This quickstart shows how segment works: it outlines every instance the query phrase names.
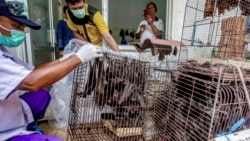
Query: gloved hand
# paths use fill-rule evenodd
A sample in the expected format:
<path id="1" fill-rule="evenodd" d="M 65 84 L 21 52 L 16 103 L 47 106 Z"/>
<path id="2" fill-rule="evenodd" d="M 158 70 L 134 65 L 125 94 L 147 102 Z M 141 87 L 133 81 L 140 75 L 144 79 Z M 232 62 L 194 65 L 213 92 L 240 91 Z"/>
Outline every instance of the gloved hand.
<path id="1" fill-rule="evenodd" d="M 103 56 L 103 52 L 101 48 L 97 46 L 90 43 L 88 44 L 87 44 L 83 46 L 77 51 L 76 55 L 82 62 L 83 63 L 84 63 L 96 58 L 101 57 Z"/>

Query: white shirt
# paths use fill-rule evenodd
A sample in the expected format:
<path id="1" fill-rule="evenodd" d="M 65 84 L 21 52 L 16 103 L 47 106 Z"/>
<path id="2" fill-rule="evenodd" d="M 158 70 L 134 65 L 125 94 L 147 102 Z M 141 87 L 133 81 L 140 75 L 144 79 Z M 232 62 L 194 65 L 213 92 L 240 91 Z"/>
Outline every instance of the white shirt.
<path id="1" fill-rule="evenodd" d="M 142 20 L 144 21 L 141 21 L 137 30 L 137 33 L 141 32 L 140 31 L 140 26 L 142 25 L 146 25 L 145 31 L 141 34 L 140 41 L 142 43 L 143 43 L 145 39 L 152 38 L 156 38 L 156 36 L 153 31 L 151 27 L 146 20 Z M 163 29 L 164 27 L 162 19 L 158 18 L 158 20 L 153 22 L 153 23 L 157 28 L 158 29 L 163 32 L 165 30 Z"/>
<path id="2" fill-rule="evenodd" d="M 27 131 L 26 129 L 27 125 L 32 122 L 34 121 L 32 113 L 30 108 L 26 102 L 20 99 L 15 89 L 23 80 L 33 69 L 34 67 L 25 63 L 18 59 L 12 56 L 4 47 L 0 45 L 0 81 L 0 122 L 0 140 L 6 140 L 14 136 L 34 133 L 35 132 Z"/>

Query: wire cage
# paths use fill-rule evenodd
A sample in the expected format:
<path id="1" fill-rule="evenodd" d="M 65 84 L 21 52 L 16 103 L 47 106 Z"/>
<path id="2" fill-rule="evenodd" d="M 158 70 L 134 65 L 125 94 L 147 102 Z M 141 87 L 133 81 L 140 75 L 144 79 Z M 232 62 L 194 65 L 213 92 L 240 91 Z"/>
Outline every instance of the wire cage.
<path id="1" fill-rule="evenodd" d="M 221 136 L 227 139 L 226 135 L 238 131 L 245 130 L 250 128 L 250 122 L 249 118 L 250 112 L 250 105 L 249 94 L 250 90 L 249 79 L 249 61 L 246 47 L 247 43 L 247 20 L 250 13 L 250 2 L 245 0 L 188 0 L 186 6 L 181 43 L 178 56 L 179 58 L 177 62 L 176 71 L 171 71 L 171 80 L 167 84 L 166 91 L 158 96 L 155 100 L 154 113 L 153 111 L 154 131 L 153 140 L 182 141 L 196 141 L 216 140 L 216 137 Z M 235 124 L 242 120 L 245 122 L 239 124 Z M 185 60 L 180 58 L 187 55 Z M 249 138 L 249 136 L 243 139 Z"/>
<path id="2" fill-rule="evenodd" d="M 139 50 L 150 48 L 154 57 L 140 56 L 136 59 L 123 55 L 110 52 L 106 52 L 103 58 L 83 64 L 74 71 L 74 77 L 72 91 L 67 139 L 73 140 L 102 141 L 197 141 L 216 140 L 217 135 L 224 137 L 229 133 L 244 130 L 250 128 L 250 101 L 249 97 L 250 87 L 250 63 L 248 59 L 249 54 L 247 46 L 248 42 L 247 20 L 250 13 L 250 3 L 246 0 L 188 0 L 186 5 L 181 42 L 169 40 L 148 39 L 141 45 L 139 45 Z M 235 128 L 235 124 L 239 121 L 244 121 Z"/>
<path id="3" fill-rule="evenodd" d="M 209 140 L 214 138 L 218 133 L 230 131 L 233 124 L 243 118 L 246 120 L 244 124 L 240 129 L 246 129 L 250 127 L 250 122 L 249 117 L 250 113 L 246 95 L 250 93 L 249 84 L 243 85 L 244 82 L 240 79 L 239 73 L 247 74 L 249 70 L 239 71 L 236 68 L 232 67 L 218 65 L 200 64 L 192 61 L 184 65 L 181 66 L 176 73 L 176 75 L 168 85 L 166 92 L 158 97 L 157 96 L 153 118 L 155 122 L 155 129 L 161 133 L 155 136 L 162 140 L 188 141 L 191 140 Z M 206 70 L 202 67 L 208 68 Z M 213 70 L 217 69 L 217 71 Z"/>
<path id="4" fill-rule="evenodd" d="M 186 7 L 186 11 L 184 17 L 184 22 L 183 29 L 182 38 L 181 42 L 187 47 L 188 51 L 188 58 L 196 60 L 203 63 L 207 61 L 211 62 L 223 62 L 224 59 L 226 63 L 233 60 L 241 60 L 240 64 L 246 61 L 245 46 L 247 44 L 246 40 L 247 30 L 247 24 L 249 13 L 248 14 L 250 2 L 243 0 L 188 0 Z"/>
<path id="5" fill-rule="evenodd" d="M 71 106 L 67 139 L 79 141 L 85 140 L 94 141 L 112 141 L 119 140 L 133 141 L 144 140 L 149 133 L 145 131 L 148 129 L 145 121 L 150 118 L 148 102 L 148 94 L 150 94 L 149 88 L 147 80 L 150 75 L 151 68 L 149 63 L 111 52 L 106 52 L 102 58 L 86 63 L 75 69 L 72 89 Z"/>

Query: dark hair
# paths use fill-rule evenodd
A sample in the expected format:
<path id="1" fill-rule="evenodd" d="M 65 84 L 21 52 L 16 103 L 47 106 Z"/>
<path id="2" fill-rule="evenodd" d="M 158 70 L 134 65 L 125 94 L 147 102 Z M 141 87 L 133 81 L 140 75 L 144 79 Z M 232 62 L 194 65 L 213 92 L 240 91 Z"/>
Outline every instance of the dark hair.
<path id="1" fill-rule="evenodd" d="M 135 35 L 134 32 L 130 32 L 130 34 L 129 34 L 131 38 L 134 38 Z"/>
<path id="2" fill-rule="evenodd" d="M 67 4 L 74 4 L 82 1 L 85 2 L 87 1 L 85 0 L 65 0 Z"/>
<path id="3" fill-rule="evenodd" d="M 66 11 L 68 8 L 67 4 L 65 7 L 64 5 L 63 12 L 66 13 Z"/>
<path id="4" fill-rule="evenodd" d="M 157 12 L 157 7 L 155 3 L 154 2 L 150 2 L 146 5 L 146 9 L 147 9 L 149 5 L 153 5 L 155 9 L 155 12 Z"/>
<path id="5" fill-rule="evenodd" d="M 119 35 L 120 37 L 124 37 L 125 35 L 125 31 L 122 29 L 121 28 Z"/>

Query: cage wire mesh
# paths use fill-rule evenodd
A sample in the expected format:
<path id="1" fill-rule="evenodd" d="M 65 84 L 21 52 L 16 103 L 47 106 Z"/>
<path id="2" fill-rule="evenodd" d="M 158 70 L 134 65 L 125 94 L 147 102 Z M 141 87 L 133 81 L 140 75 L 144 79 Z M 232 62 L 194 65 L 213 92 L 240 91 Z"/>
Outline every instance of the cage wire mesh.
<path id="1" fill-rule="evenodd" d="M 250 75 L 250 71 L 247 48 L 247 22 L 250 11 L 250 2 L 246 0 L 188 0 L 186 5 L 181 42 L 171 40 L 149 39 L 145 41 L 143 45 L 138 48 L 140 52 L 137 59 L 123 55 L 107 52 L 103 58 L 86 63 L 75 69 L 71 101 L 71 109 L 69 119 L 68 135 L 67 138 L 71 140 L 108 141 L 138 141 L 142 140 L 163 141 L 191 141 L 195 140 L 199 141 L 212 140 L 219 134 L 229 132 L 232 126 L 241 119 L 246 120 L 236 131 L 248 129 L 250 125 L 249 98 L 250 87 L 249 83 Z M 150 55 L 143 54 L 148 48 Z"/>
<path id="2" fill-rule="evenodd" d="M 250 90 L 249 79 L 249 61 L 246 55 L 246 48 L 247 22 L 250 10 L 250 2 L 245 0 L 188 0 L 186 6 L 181 43 L 179 50 L 177 66 L 177 70 L 171 72 L 171 80 L 167 84 L 166 91 L 160 94 L 156 97 L 153 115 L 154 127 L 155 133 L 152 140 L 183 141 L 196 141 L 214 140 L 215 137 L 220 135 L 222 136 L 231 131 L 231 127 L 241 119 L 245 121 L 236 131 L 249 129 L 250 123 L 249 117 L 250 113 L 249 106 L 249 94 Z M 187 59 L 180 59 L 183 55 Z"/>
<path id="3" fill-rule="evenodd" d="M 75 140 L 105 141 L 122 140 L 143 140 L 146 127 L 144 123 L 146 119 L 146 111 L 148 111 L 148 99 L 146 96 L 146 90 L 147 86 L 146 81 L 150 73 L 150 66 L 148 62 L 137 60 L 139 59 L 134 59 L 118 54 L 106 52 L 102 58 L 86 63 L 75 69 L 71 102 L 71 110 L 69 120 L 68 135 L 68 139 Z"/>

